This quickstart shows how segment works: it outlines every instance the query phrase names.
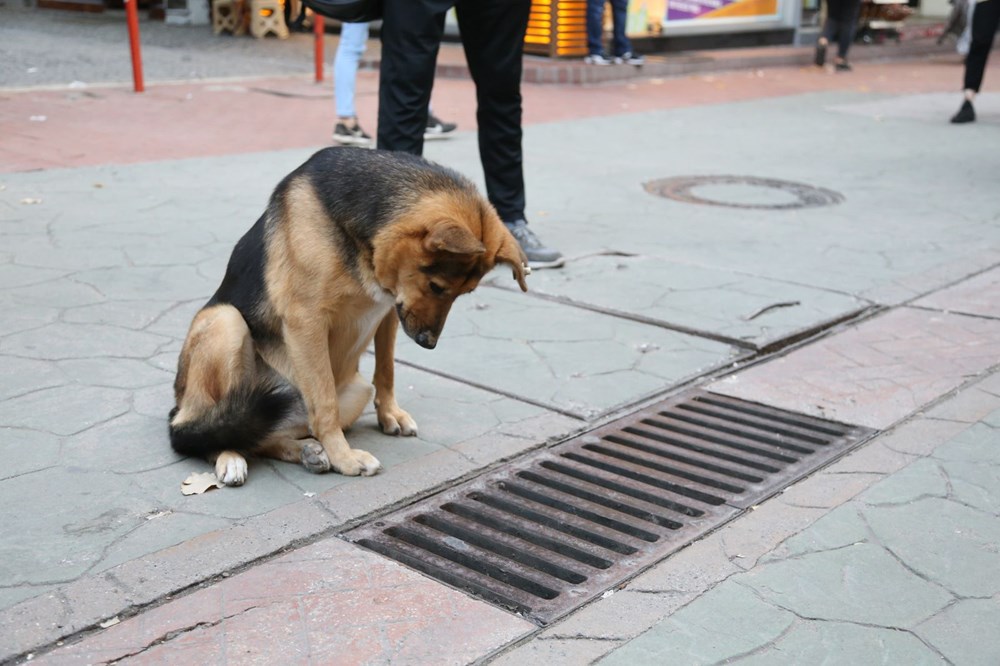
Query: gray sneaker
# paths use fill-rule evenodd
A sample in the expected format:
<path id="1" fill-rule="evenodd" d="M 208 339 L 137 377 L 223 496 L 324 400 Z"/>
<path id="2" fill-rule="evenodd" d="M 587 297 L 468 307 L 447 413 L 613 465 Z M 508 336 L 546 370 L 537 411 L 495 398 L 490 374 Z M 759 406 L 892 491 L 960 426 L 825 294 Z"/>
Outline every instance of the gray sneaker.
<path id="1" fill-rule="evenodd" d="M 506 224 L 507 228 L 518 242 L 528 259 L 531 269 L 554 268 L 562 267 L 565 261 L 562 255 L 558 250 L 544 246 L 540 239 L 530 230 L 526 221 L 521 219 Z"/>

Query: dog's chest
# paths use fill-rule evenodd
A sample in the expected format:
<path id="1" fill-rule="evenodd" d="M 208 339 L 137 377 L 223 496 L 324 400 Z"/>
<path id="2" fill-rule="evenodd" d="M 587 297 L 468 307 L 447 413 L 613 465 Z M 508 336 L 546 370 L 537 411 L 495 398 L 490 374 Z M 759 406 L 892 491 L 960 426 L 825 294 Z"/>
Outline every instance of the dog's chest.
<path id="1" fill-rule="evenodd" d="M 337 328 L 341 329 L 344 345 L 349 356 L 360 354 L 372 339 L 379 324 L 392 309 L 394 304 L 394 300 L 390 293 L 373 300 L 367 307 L 356 312 L 346 321 L 342 320 Z"/>

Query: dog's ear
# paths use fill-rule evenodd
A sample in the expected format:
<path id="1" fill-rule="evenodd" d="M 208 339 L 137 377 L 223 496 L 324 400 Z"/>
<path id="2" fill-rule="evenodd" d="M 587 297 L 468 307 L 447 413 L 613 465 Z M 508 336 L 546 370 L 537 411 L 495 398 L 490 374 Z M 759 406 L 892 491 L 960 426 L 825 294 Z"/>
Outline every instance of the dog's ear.
<path id="1" fill-rule="evenodd" d="M 485 252 L 485 247 L 482 242 L 471 233 L 468 228 L 462 225 L 451 223 L 443 223 L 432 226 L 424 240 L 424 248 L 430 253 L 445 252 L 458 255 L 478 255 Z"/>
<path id="2" fill-rule="evenodd" d="M 496 263 L 504 263 L 510 265 L 513 271 L 513 277 L 518 283 L 523 292 L 527 292 L 526 276 L 530 273 L 530 268 L 528 268 L 528 260 L 517 240 L 507 231 L 495 256 Z"/>

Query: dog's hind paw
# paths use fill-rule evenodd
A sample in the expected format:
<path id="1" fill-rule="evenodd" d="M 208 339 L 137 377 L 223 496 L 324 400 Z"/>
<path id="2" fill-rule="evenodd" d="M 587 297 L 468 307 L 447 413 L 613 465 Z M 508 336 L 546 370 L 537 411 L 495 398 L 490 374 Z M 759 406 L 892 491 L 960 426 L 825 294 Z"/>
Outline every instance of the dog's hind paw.
<path id="1" fill-rule="evenodd" d="M 372 476 L 381 470 L 381 463 L 372 455 L 365 451 L 357 449 L 348 449 L 347 454 L 340 459 L 331 462 L 331 468 L 335 471 L 346 476 Z"/>
<path id="2" fill-rule="evenodd" d="M 302 449 L 301 456 L 301 461 L 304 467 L 309 471 L 315 473 L 325 473 L 331 469 L 331 463 L 325 451 L 320 443 L 316 441 L 305 442 L 305 444 Z"/>
<path id="3" fill-rule="evenodd" d="M 215 472 L 218 479 L 224 484 L 228 486 L 240 486 L 244 484 L 246 480 L 248 472 L 247 462 L 240 454 L 229 451 L 223 451 L 217 458 L 215 464 Z"/>

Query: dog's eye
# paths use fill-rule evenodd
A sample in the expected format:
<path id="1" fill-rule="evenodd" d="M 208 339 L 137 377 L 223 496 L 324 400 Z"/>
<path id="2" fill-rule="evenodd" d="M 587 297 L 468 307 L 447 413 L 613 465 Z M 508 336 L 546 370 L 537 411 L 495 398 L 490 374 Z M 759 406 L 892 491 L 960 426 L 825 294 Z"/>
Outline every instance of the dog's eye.
<path id="1" fill-rule="evenodd" d="M 444 287 L 434 282 L 430 282 L 429 285 L 431 292 L 436 295 L 443 295 L 445 291 Z"/>

